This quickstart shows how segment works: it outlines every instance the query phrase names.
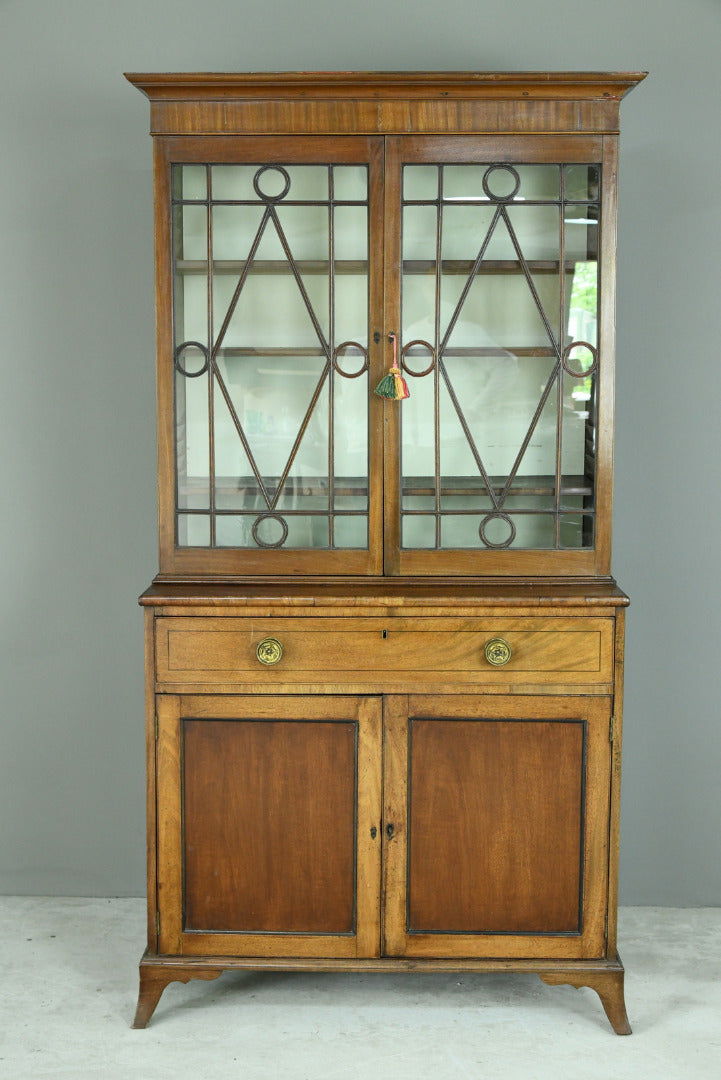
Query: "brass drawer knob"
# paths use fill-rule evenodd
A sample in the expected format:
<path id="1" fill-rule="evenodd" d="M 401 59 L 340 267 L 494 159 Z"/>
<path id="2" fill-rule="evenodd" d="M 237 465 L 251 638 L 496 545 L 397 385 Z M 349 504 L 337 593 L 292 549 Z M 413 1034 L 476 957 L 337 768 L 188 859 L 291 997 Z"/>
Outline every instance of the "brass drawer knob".
<path id="1" fill-rule="evenodd" d="M 498 637 L 489 640 L 485 645 L 484 651 L 487 662 L 493 666 L 503 666 L 510 660 L 512 653 L 510 645 L 502 638 Z"/>
<path id="2" fill-rule="evenodd" d="M 276 639 L 272 637 L 267 637 L 260 641 L 257 646 L 256 653 L 258 661 L 262 664 L 269 666 L 275 665 L 281 660 L 283 653 L 283 648 L 280 642 Z"/>

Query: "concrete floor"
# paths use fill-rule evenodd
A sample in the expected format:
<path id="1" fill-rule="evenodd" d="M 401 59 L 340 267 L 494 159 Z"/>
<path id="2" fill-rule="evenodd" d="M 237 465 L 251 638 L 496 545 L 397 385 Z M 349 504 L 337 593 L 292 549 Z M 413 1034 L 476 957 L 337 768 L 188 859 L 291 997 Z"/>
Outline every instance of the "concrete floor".
<path id="1" fill-rule="evenodd" d="M 624 1038 L 613 1035 L 594 992 L 546 986 L 535 976 L 384 975 L 276 973 L 225 973 L 218 981 L 169 985 L 146 1031 L 130 1030 L 137 994 L 137 963 L 143 948 L 144 902 L 133 899 L 0 898 L 0 1077 L 4 1080 L 171 1080 L 426 1080 L 481 1078 L 494 1080 L 713 1080 L 721 1075 L 721 909 L 622 908 L 619 935 L 626 970 L 626 1000 L 634 1035 Z"/>

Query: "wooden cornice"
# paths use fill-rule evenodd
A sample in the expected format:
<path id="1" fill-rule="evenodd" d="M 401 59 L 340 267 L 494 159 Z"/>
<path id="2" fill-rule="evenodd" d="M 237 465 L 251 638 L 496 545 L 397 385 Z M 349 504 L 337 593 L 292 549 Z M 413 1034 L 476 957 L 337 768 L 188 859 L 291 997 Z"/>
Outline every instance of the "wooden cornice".
<path id="1" fill-rule="evenodd" d="M 190 73 L 126 74 L 127 79 L 151 100 L 151 132 L 161 135 L 199 135 L 256 134 L 271 127 L 277 133 L 352 134 L 453 133 L 547 133 L 612 132 L 617 130 L 619 100 L 644 78 L 646 73 L 544 72 L 427 72 L 297 72 L 293 73 Z"/>

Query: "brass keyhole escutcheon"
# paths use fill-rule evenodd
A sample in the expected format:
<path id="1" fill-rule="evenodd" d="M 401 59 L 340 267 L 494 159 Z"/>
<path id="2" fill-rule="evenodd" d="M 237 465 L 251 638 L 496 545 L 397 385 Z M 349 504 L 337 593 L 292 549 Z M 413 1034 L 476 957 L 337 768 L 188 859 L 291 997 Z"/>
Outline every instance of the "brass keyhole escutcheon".
<path id="1" fill-rule="evenodd" d="M 489 640 L 485 645 L 484 651 L 487 662 L 493 666 L 503 666 L 510 660 L 512 653 L 510 645 L 502 638 L 498 637 Z"/>
<path id="2" fill-rule="evenodd" d="M 283 653 L 283 648 L 280 642 L 276 639 L 272 637 L 268 637 L 259 642 L 256 651 L 257 658 L 261 664 L 269 666 L 275 665 L 281 660 Z"/>

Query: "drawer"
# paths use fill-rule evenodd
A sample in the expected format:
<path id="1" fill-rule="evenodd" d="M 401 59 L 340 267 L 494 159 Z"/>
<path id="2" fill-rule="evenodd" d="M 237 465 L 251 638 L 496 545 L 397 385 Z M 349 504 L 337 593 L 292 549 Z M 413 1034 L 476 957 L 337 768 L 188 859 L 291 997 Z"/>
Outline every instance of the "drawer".
<path id="1" fill-rule="evenodd" d="M 157 617 L 156 622 L 156 659 L 158 683 L 260 686 L 285 684 L 358 684 L 439 683 L 523 685 L 610 683 L 613 677 L 613 618 L 506 618 L 497 616 L 480 618 L 309 618 Z M 282 646 L 281 660 L 271 665 L 260 663 L 257 646 L 269 637 Z M 498 667 L 488 661 L 485 646 L 499 638 L 510 648 L 510 657 Z M 504 660 L 505 651 L 501 645 L 494 658 Z"/>

